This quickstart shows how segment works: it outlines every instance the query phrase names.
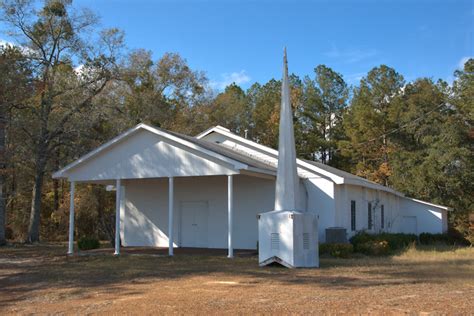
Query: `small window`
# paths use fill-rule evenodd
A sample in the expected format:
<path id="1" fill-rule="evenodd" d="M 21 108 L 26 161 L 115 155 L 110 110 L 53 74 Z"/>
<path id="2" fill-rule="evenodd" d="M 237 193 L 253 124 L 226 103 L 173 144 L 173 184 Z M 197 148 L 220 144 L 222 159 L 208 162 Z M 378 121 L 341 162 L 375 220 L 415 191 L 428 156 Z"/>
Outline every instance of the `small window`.
<path id="1" fill-rule="evenodd" d="M 351 202 L 351 230 L 354 231 L 356 230 L 356 203 L 353 199 Z"/>
<path id="2" fill-rule="evenodd" d="M 368 229 L 371 230 L 373 226 L 372 217 L 372 205 L 370 201 L 368 204 Z"/>
<path id="3" fill-rule="evenodd" d="M 381 205 L 381 228 L 384 229 L 384 205 Z"/>

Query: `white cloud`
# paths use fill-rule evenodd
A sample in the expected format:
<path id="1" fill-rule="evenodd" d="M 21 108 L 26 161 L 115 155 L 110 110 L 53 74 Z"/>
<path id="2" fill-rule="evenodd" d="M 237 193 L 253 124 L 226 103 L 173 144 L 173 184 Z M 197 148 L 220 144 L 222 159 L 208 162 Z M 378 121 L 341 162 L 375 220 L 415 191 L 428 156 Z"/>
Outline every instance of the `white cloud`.
<path id="1" fill-rule="evenodd" d="M 462 57 L 458 63 L 457 67 L 460 69 L 463 69 L 464 68 L 464 64 L 471 58 L 474 58 L 471 56 L 464 56 L 466 57 Z"/>
<path id="2" fill-rule="evenodd" d="M 17 47 L 23 54 L 32 56 L 34 53 L 34 51 L 33 50 L 29 48 L 6 40 L 0 39 L 0 46 L 4 46 L 4 47 L 8 46 L 13 47 Z"/>
<path id="3" fill-rule="evenodd" d="M 14 46 L 14 44 L 8 41 L 1 39 L 0 40 L 0 46 Z"/>
<path id="4" fill-rule="evenodd" d="M 324 53 L 327 57 L 336 59 L 341 60 L 346 63 L 355 63 L 374 57 L 378 54 L 378 51 L 374 49 L 365 50 L 357 49 L 349 49 L 341 50 L 333 44 L 331 50 Z"/>
<path id="5" fill-rule="evenodd" d="M 237 84 L 238 85 L 244 84 L 250 82 L 251 78 L 246 72 L 245 70 L 242 70 L 238 72 L 226 73 L 221 74 L 221 80 L 216 81 L 212 81 L 210 82 L 210 86 L 215 89 L 222 90 L 223 90 L 229 85 L 233 83 Z"/>

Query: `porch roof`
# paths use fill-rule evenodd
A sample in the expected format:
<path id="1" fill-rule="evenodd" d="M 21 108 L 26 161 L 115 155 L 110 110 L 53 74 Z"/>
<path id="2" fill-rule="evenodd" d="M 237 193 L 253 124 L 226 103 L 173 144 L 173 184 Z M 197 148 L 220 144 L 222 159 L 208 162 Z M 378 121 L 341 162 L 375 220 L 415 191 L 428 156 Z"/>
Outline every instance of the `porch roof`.
<path id="1" fill-rule="evenodd" d="M 223 146 L 192 137 L 143 124 L 139 124 L 133 128 L 121 134 L 94 150 L 76 160 L 53 174 L 53 178 L 68 178 L 75 181 L 104 181 L 119 178 L 125 179 L 178 176 L 221 175 L 226 175 L 239 173 L 250 174 L 259 174 L 272 177 L 277 173 L 274 166 L 233 151 Z M 140 131 L 145 131 L 159 137 L 159 140 L 153 139 L 145 135 L 139 136 Z M 112 166 L 116 169 L 112 172 L 103 171 Z M 117 170 L 129 167 L 124 172 Z M 115 150 L 115 154 L 110 154 L 111 150 Z M 133 137 L 138 139 L 128 141 Z M 160 142 L 166 144 L 158 146 Z M 166 163 L 170 166 L 162 166 Z M 88 177 L 85 173 L 91 173 Z M 109 156 L 104 158 L 104 154 Z M 116 157 L 121 157 L 121 161 Z"/>

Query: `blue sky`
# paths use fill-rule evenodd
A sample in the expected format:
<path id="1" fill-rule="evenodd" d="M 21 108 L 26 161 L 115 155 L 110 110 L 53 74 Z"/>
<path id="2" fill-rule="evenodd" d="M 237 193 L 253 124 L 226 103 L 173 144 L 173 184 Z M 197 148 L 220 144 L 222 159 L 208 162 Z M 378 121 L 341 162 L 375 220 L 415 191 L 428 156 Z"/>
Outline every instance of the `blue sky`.
<path id="1" fill-rule="evenodd" d="M 155 59 L 165 52 L 177 52 L 185 58 L 193 69 L 205 71 L 213 86 L 220 89 L 233 80 L 245 87 L 256 81 L 263 83 L 272 78 L 279 78 L 281 74 L 282 47 L 287 46 L 290 71 L 300 76 L 311 75 L 318 64 L 326 64 L 342 74 L 349 83 L 354 84 L 372 68 L 383 63 L 395 68 L 409 80 L 423 76 L 451 81 L 453 72 L 463 59 L 473 55 L 474 1 L 417 1 L 413 0 L 385 1 L 272 1 L 198 0 L 194 1 L 110 0 L 74 0 L 75 5 L 89 7 L 101 16 L 101 27 L 117 27 L 125 31 L 128 48 L 143 48 L 153 51 Z"/>

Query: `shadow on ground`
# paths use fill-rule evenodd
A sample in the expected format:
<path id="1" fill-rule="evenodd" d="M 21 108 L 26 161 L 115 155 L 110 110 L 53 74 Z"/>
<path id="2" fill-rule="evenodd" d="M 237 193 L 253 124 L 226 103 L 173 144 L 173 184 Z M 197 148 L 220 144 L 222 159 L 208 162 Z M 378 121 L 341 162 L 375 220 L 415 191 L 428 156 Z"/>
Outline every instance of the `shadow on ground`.
<path id="1" fill-rule="evenodd" d="M 236 259 L 227 259 L 225 250 L 191 249 L 176 249 L 174 258 L 166 256 L 166 249 L 146 249 L 140 248 L 124 250 L 122 256 L 114 257 L 111 249 L 103 249 L 76 256 L 69 257 L 65 255 L 66 249 L 65 245 L 47 244 L 41 245 L 9 247 L 0 249 L 0 305 L 12 304 L 31 299 L 30 293 L 41 290 L 68 289 L 68 296 L 87 297 L 92 289 L 123 295 L 140 293 L 135 286 L 133 291 L 126 286 L 166 280 L 177 280 L 205 276 L 221 279 L 238 279 L 251 285 L 269 282 L 314 286 L 322 288 L 345 289 L 421 283 L 428 284 L 439 284 L 472 279 L 474 275 L 474 259 L 472 255 L 467 258 L 454 258 L 448 261 L 444 260 L 396 260 L 392 257 L 343 259 L 321 258 L 321 269 L 296 269 L 292 270 L 276 266 L 259 268 L 256 254 L 248 251 L 236 251 Z"/>

